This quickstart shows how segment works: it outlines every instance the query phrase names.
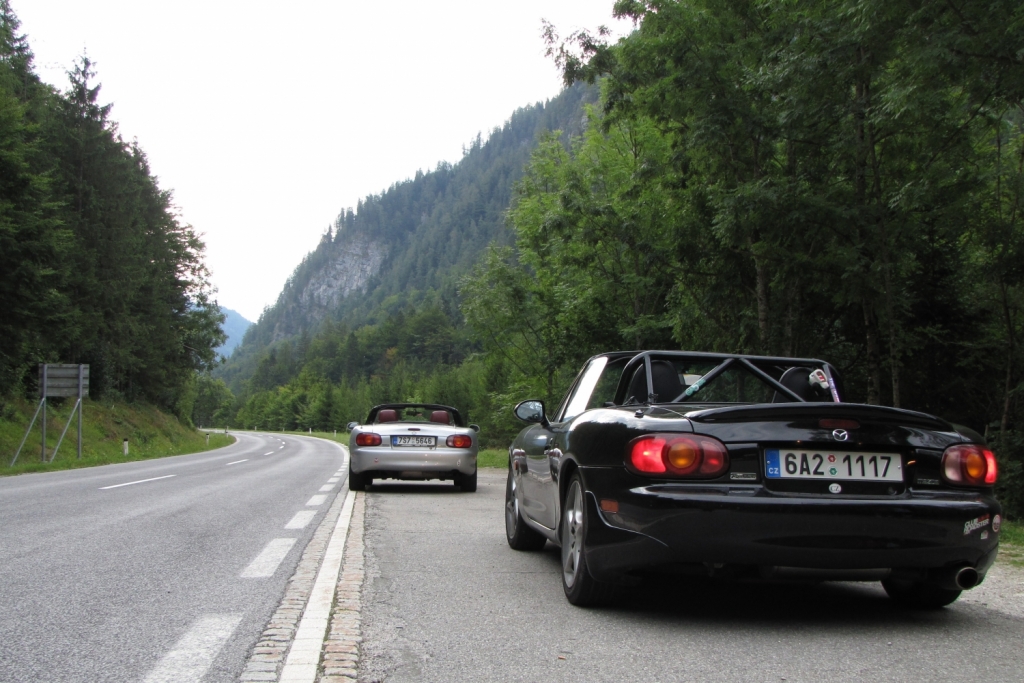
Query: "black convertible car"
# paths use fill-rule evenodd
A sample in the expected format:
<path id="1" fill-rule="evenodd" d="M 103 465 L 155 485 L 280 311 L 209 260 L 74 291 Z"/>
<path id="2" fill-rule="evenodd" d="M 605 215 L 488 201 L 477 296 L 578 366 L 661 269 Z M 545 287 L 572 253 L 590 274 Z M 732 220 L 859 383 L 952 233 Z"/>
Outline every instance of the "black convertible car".
<path id="1" fill-rule="evenodd" d="M 616 584 L 628 585 L 648 574 L 880 581 L 891 598 L 914 607 L 937 609 L 981 582 L 997 554 L 1001 510 L 992 493 L 997 474 L 996 459 L 977 434 L 930 415 L 906 410 L 842 402 L 843 386 L 835 368 L 822 360 L 682 352 L 610 352 L 589 359 L 559 407 L 549 414 L 541 400 L 526 400 L 515 407 L 516 416 L 529 423 L 510 446 L 505 517 L 508 544 L 516 550 L 540 549 L 548 540 L 561 547 L 563 589 L 571 604 L 586 605 L 602 601 Z"/>

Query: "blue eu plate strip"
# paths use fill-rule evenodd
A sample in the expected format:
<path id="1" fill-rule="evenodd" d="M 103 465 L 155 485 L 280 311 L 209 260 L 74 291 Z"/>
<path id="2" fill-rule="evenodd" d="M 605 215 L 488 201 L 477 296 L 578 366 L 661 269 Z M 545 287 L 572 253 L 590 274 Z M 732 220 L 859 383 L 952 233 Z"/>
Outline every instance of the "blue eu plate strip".
<path id="1" fill-rule="evenodd" d="M 766 477 L 771 478 L 781 478 L 780 453 L 779 449 L 765 449 L 766 471 Z"/>

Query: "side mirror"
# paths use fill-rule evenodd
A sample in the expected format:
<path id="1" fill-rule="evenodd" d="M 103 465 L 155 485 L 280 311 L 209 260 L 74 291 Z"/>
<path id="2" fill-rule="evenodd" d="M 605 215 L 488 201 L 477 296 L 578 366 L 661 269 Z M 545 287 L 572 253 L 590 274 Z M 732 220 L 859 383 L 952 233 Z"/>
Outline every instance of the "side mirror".
<path id="1" fill-rule="evenodd" d="M 480 432 L 480 428 L 478 424 L 470 423 L 469 426 L 472 429 L 476 432 Z"/>
<path id="2" fill-rule="evenodd" d="M 358 423 L 353 421 L 354 422 L 349 422 L 347 425 L 347 431 L 351 432 L 354 428 L 358 426 Z"/>
<path id="3" fill-rule="evenodd" d="M 515 406 L 514 411 L 516 417 L 528 423 L 532 423 L 547 424 L 547 420 L 543 401 L 533 399 L 524 401 Z"/>

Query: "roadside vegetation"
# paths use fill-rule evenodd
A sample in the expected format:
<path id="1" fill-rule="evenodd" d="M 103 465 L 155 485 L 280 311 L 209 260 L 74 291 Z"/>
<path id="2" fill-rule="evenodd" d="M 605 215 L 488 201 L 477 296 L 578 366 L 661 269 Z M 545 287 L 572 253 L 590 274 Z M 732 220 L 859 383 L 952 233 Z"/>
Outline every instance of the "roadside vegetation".
<path id="1" fill-rule="evenodd" d="M 234 442 L 235 438 L 222 432 L 206 434 L 185 426 L 175 417 L 150 406 L 137 403 L 86 400 L 84 404 L 82 458 L 77 457 L 77 415 L 73 418 L 55 456 L 54 452 L 73 405 L 73 400 L 51 406 L 48 414 L 47 439 L 47 462 L 42 461 L 40 424 L 38 419 L 12 468 L 10 464 L 37 404 L 19 400 L 8 403 L 0 420 L 0 476 L 6 475 L 70 469 L 199 452 L 222 447 Z M 129 456 L 123 456 L 123 440 L 128 438 Z"/>

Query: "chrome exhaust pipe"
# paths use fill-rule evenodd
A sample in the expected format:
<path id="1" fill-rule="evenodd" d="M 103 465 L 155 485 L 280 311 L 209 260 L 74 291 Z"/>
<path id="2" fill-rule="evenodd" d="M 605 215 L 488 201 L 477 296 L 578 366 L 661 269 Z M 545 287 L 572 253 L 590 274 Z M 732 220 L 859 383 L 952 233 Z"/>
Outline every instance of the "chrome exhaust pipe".
<path id="1" fill-rule="evenodd" d="M 973 567 L 964 567 L 956 572 L 954 580 L 958 588 L 962 590 L 968 590 L 977 586 L 980 582 L 980 575 Z"/>
<path id="2" fill-rule="evenodd" d="M 944 570 L 940 573 L 936 574 L 933 583 L 939 587 L 949 590 L 969 590 L 977 586 L 981 583 L 983 577 L 974 567 L 962 567 L 954 569 Z"/>

